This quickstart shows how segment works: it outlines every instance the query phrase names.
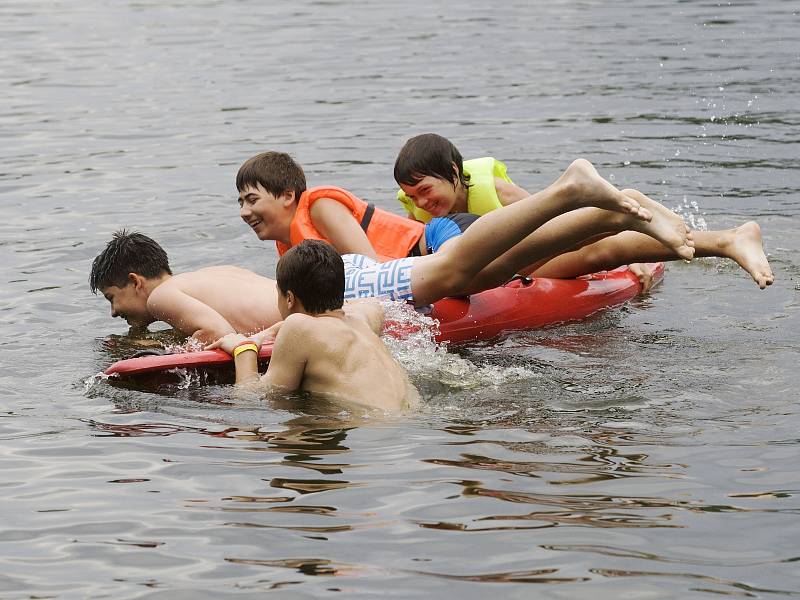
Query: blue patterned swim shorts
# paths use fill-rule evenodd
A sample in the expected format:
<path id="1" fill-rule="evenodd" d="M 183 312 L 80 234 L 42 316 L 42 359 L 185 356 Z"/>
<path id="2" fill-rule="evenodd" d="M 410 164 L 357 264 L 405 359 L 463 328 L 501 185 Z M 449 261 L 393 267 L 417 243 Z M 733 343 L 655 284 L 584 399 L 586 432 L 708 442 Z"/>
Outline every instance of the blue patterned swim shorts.
<path id="1" fill-rule="evenodd" d="M 412 300 L 411 281 L 411 270 L 414 260 L 414 256 L 380 263 L 366 256 L 358 254 L 346 254 L 342 256 L 345 269 L 345 299 L 352 299 L 368 297 L 384 297 L 394 300 Z"/>

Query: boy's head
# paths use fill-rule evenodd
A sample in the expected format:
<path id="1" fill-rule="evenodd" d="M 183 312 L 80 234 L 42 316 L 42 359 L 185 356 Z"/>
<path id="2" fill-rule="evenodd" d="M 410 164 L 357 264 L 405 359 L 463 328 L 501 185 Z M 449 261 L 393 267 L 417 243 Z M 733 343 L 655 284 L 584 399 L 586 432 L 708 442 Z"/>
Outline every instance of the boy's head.
<path id="1" fill-rule="evenodd" d="M 420 182 L 424 177 L 429 176 L 451 183 L 455 187 L 459 182 L 466 187 L 467 183 L 463 174 L 463 158 L 459 151 L 448 139 L 433 133 L 424 133 L 411 138 L 407 141 L 397 156 L 394 167 L 394 178 L 398 184 L 412 186 Z"/>
<path id="2" fill-rule="evenodd" d="M 463 159 L 456 147 L 444 137 L 429 132 L 409 139 L 401 150 L 395 162 L 394 175 L 403 192 L 417 207 L 436 217 L 441 217 L 453 212 L 457 212 L 456 206 L 460 199 L 466 206 L 466 194 L 469 184 L 463 173 Z"/>
<path id="3" fill-rule="evenodd" d="M 277 240 L 287 242 L 290 234 L 290 225 L 296 209 L 296 201 L 306 189 L 306 180 L 302 168 L 286 153 L 267 151 L 252 157 L 242 164 L 236 176 L 236 185 L 239 195 L 240 216 L 254 231 L 260 240 Z"/>
<path id="4" fill-rule="evenodd" d="M 154 321 L 147 309 L 147 299 L 152 288 L 147 284 L 149 280 L 154 280 L 172 274 L 169 266 L 167 254 L 159 244 L 145 235 L 124 230 L 116 232 L 104 250 L 93 261 L 89 282 L 91 291 L 95 294 L 99 290 L 111 304 L 112 317 L 123 317 L 131 326 L 145 326 Z"/>
<path id="5" fill-rule="evenodd" d="M 293 247 L 280 258 L 276 268 L 276 277 L 279 293 L 279 308 L 284 318 L 292 312 L 298 312 L 287 307 L 287 302 L 292 299 L 290 294 L 302 304 L 302 313 L 317 314 L 327 311 L 339 309 L 343 306 L 345 281 L 343 260 L 331 245 L 321 240 L 306 240 Z"/>

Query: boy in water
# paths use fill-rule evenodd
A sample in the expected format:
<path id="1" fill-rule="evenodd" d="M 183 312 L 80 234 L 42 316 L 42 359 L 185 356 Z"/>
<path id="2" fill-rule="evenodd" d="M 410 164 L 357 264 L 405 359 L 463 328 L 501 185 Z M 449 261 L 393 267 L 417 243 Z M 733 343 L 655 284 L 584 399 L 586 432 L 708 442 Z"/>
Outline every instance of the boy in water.
<path id="1" fill-rule="evenodd" d="M 232 266 L 218 266 L 172 275 L 166 253 L 158 243 L 143 234 L 121 230 L 116 233 L 101 254 L 93 260 L 89 285 L 94 294 L 99 290 L 110 303 L 112 317 L 123 317 L 133 328 L 144 328 L 156 321 L 164 321 L 183 334 L 191 336 L 203 343 L 208 343 L 230 332 L 255 332 L 266 328 L 280 321 L 277 290 L 274 281 L 244 269 Z"/>
<path id="2" fill-rule="evenodd" d="M 514 203 L 529 196 L 528 192 L 513 183 L 506 173 L 505 164 L 490 157 L 463 161 L 460 152 L 449 140 L 432 132 L 408 139 L 395 161 L 394 176 L 401 188 L 398 192 L 398 199 L 412 218 L 423 222 L 452 213 L 468 212 L 481 215 Z M 668 261 L 682 258 L 653 238 L 640 232 L 624 231 L 588 244 L 574 251 L 557 256 L 534 270 L 531 274 L 542 277 L 569 278 L 630 263 Z M 749 273 L 761 290 L 773 283 L 774 277 L 763 249 L 760 229 L 757 223 L 751 221 L 729 230 L 692 232 L 696 257 L 716 256 L 732 259 Z M 557 234 L 562 228 L 598 218 L 592 208 L 582 210 L 555 218 L 539 230 L 539 235 Z M 661 205 L 632 188 L 621 191 L 651 210 L 660 210 Z M 636 267 L 634 271 L 646 285 L 648 274 Z"/>
<path id="3" fill-rule="evenodd" d="M 329 243 L 317 240 L 307 240 L 287 251 L 279 260 L 276 271 L 279 309 L 284 322 L 250 337 L 234 333 L 228 334 L 207 347 L 223 349 L 234 356 L 237 385 L 249 385 L 266 390 L 275 387 L 290 391 L 299 390 L 330 395 L 355 403 L 384 410 L 399 410 L 416 400 L 417 394 L 400 364 L 394 359 L 378 336 L 383 328 L 384 316 L 382 307 L 377 301 L 359 302 L 344 306 L 344 265 L 341 257 Z M 267 372 L 261 377 L 258 372 L 257 351 L 264 340 L 274 337 L 275 341 Z"/>

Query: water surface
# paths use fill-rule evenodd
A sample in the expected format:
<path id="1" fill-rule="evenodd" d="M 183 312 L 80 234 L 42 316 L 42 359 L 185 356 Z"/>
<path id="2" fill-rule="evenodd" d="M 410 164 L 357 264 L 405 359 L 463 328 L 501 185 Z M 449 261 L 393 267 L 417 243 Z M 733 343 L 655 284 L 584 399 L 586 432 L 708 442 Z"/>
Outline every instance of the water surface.
<path id="1" fill-rule="evenodd" d="M 0 8 L 0 137 L 0 292 L 3 477 L 0 594 L 5 598 L 259 597 L 271 589 L 286 597 L 335 596 L 561 598 L 790 597 L 800 595 L 798 394 L 800 155 L 800 19 L 794 2 L 600 2 L 504 3 L 501 8 L 440 2 L 172 2 L 88 0 L 80 3 L 7 0 Z M 106 301 L 88 292 L 88 267 L 115 229 L 128 226 L 158 239 L 169 252 L 175 272 L 231 262 L 272 276 L 277 256 L 239 221 L 233 182 L 239 163 L 265 148 L 289 151 L 304 165 L 310 184 L 337 184 L 392 210 L 394 156 L 408 136 L 432 130 L 453 139 L 465 156 L 493 155 L 505 161 L 514 180 L 531 191 L 548 184 L 574 157 L 585 156 L 618 186 L 635 187 L 680 211 L 697 227 L 728 228 L 754 218 L 761 224 L 777 282 L 763 293 L 734 265 L 713 258 L 669 265 L 664 282 L 651 295 L 578 324 L 519 334 L 448 354 L 426 345 L 405 354 L 425 399 L 419 412 L 383 419 L 326 406 L 233 399 L 229 386 L 188 378 L 160 386 L 116 387 L 92 377 L 135 346 L 123 322 L 110 320 Z M 172 341 L 156 326 L 150 339 Z"/>

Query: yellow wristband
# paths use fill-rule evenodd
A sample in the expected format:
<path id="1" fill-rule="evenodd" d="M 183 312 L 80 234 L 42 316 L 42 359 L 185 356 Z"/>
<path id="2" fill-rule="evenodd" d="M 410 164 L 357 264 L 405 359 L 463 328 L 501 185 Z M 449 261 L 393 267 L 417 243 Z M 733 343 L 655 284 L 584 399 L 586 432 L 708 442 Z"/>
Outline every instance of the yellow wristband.
<path id="1" fill-rule="evenodd" d="M 234 348 L 233 353 L 233 357 L 235 358 L 243 352 L 247 351 L 251 351 L 258 352 L 258 347 L 253 341 L 248 343 L 243 343 Z"/>

